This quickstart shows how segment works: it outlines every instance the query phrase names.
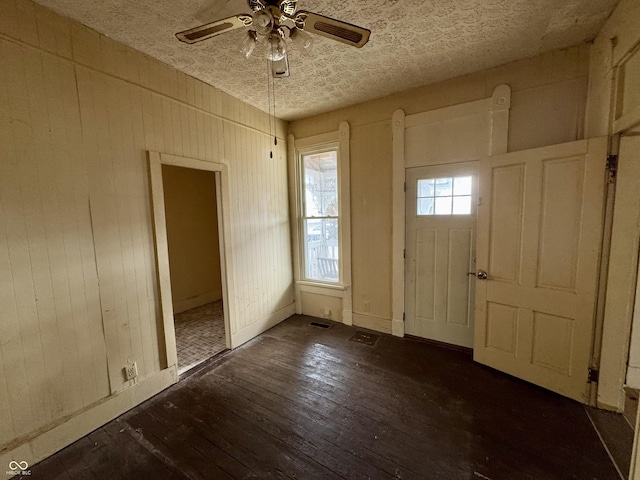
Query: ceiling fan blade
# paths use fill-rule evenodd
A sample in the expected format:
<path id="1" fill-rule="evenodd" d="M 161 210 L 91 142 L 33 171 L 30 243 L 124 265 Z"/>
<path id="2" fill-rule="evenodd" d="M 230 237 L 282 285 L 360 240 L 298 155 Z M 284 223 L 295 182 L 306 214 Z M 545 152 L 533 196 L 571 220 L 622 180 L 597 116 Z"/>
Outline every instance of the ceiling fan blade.
<path id="1" fill-rule="evenodd" d="M 312 33 L 360 48 L 368 42 L 371 31 L 367 29 L 311 12 L 301 11 L 296 15 L 296 19 L 302 19 L 304 23 L 303 30 L 307 32 Z"/>
<path id="2" fill-rule="evenodd" d="M 207 0 L 194 16 L 195 19 L 203 23 L 208 23 L 246 12 L 248 9 L 248 4 L 246 0 Z"/>
<path id="3" fill-rule="evenodd" d="M 232 30 L 252 25 L 252 16 L 242 14 L 234 16 L 199 26 L 182 32 L 176 33 L 176 37 L 181 41 L 190 44 L 196 43 Z"/>
<path id="4" fill-rule="evenodd" d="M 290 75 L 288 57 L 286 51 L 284 56 L 281 60 L 275 61 L 271 61 L 272 67 L 272 76 L 275 78 L 280 78 L 289 77 Z"/>

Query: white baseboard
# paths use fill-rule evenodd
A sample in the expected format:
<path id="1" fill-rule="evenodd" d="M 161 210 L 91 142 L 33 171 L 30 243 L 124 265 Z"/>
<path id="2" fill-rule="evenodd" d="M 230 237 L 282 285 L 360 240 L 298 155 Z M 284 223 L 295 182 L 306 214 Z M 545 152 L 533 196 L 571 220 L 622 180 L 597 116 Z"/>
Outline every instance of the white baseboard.
<path id="1" fill-rule="evenodd" d="M 400 337 L 404 337 L 405 333 L 404 328 L 405 325 L 403 320 L 399 319 L 393 319 L 392 322 L 392 335 L 395 336 Z"/>
<path id="2" fill-rule="evenodd" d="M 231 347 L 236 348 L 276 325 L 286 319 L 295 314 L 297 304 L 293 303 L 247 326 L 231 336 Z"/>
<path id="3" fill-rule="evenodd" d="M 206 292 L 202 294 L 192 297 L 186 299 L 178 300 L 173 300 L 173 311 L 174 315 L 209 303 L 217 301 L 222 299 L 222 293 L 221 289 L 216 291 Z"/>
<path id="4" fill-rule="evenodd" d="M 385 318 L 368 315 L 353 313 L 353 325 L 388 334 L 392 333 L 391 330 L 391 321 Z"/>
<path id="5" fill-rule="evenodd" d="M 635 389 L 640 389 L 640 367 L 632 365 L 628 365 L 627 371 L 627 375 L 625 385 Z"/>
<path id="6" fill-rule="evenodd" d="M 21 462 L 26 461 L 31 466 L 55 453 L 155 395 L 177 382 L 177 369 L 173 366 L 154 374 L 129 388 L 109 397 L 85 410 L 81 411 L 64 422 L 30 439 L 24 443 L 10 450 L 0 453 L 0 469 L 5 469 L 9 462 L 14 461 Z"/>

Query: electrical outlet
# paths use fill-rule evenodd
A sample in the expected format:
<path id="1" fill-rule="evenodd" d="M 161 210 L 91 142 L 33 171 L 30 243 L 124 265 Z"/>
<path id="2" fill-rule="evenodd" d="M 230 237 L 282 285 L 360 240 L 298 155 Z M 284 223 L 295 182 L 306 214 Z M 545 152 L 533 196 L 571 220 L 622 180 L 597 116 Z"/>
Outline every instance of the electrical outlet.
<path id="1" fill-rule="evenodd" d="M 125 376 L 127 380 L 132 380 L 138 376 L 137 362 L 132 362 L 124 367 L 125 372 Z"/>
<path id="2" fill-rule="evenodd" d="M 363 312 L 370 312 L 370 303 L 369 301 L 365 301 L 364 303 L 363 301 Z"/>
<path id="3" fill-rule="evenodd" d="M 324 313 L 324 317 L 326 318 L 330 318 L 331 316 L 331 310 L 329 308 L 325 308 Z"/>

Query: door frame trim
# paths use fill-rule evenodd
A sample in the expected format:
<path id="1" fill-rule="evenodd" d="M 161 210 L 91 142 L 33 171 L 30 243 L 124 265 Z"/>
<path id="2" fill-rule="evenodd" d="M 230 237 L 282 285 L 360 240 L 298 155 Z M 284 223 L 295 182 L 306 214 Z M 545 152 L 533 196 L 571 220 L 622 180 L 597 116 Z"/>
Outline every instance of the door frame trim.
<path id="1" fill-rule="evenodd" d="M 215 172 L 216 190 L 216 200 L 218 215 L 219 243 L 222 291 L 226 347 L 235 348 L 231 332 L 231 321 L 234 317 L 234 307 L 228 299 L 235 298 L 234 289 L 232 255 L 227 251 L 231 243 L 229 182 L 228 167 L 223 164 L 150 151 L 148 153 L 150 174 L 157 269 L 157 276 L 160 299 L 160 308 L 163 321 L 166 359 L 168 368 L 175 366 L 177 372 L 177 351 L 170 276 L 167 232 L 162 171 L 162 165 L 170 165 L 211 172 Z"/>
<path id="2" fill-rule="evenodd" d="M 495 155 L 508 152 L 509 113 L 511 101 L 511 89 L 507 84 L 496 86 L 491 97 L 473 102 L 455 105 L 439 109 L 407 116 L 403 110 L 399 109 L 394 112 L 392 118 L 393 153 L 392 174 L 392 335 L 400 337 L 404 337 L 404 313 L 405 277 L 404 253 L 406 246 L 405 232 L 406 226 L 405 201 L 405 170 L 408 165 L 405 153 L 405 133 L 407 125 L 412 126 L 428 123 L 433 123 L 485 112 L 489 123 L 489 137 L 487 141 L 486 155 Z M 410 167 L 427 166 L 430 164 L 416 165 L 412 163 Z"/>

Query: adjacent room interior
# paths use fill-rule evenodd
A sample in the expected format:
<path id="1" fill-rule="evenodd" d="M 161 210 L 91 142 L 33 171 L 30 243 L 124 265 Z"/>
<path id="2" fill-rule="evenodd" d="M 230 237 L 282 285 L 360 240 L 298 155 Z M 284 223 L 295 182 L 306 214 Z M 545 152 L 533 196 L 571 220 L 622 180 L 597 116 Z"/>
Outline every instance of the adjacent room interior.
<path id="1" fill-rule="evenodd" d="M 162 174 L 173 309 L 178 361 L 178 375 L 182 374 L 227 349 L 226 344 L 220 251 L 218 214 L 215 172 L 168 165 L 162 165 Z"/>
<path id="2" fill-rule="evenodd" d="M 640 479 L 637 402 L 640 385 L 640 2 L 636 0 L 478 2 L 256 1 L 135 1 L 0 0 L 0 463 L 13 475 L 59 478 L 274 478 L 563 478 Z"/>

